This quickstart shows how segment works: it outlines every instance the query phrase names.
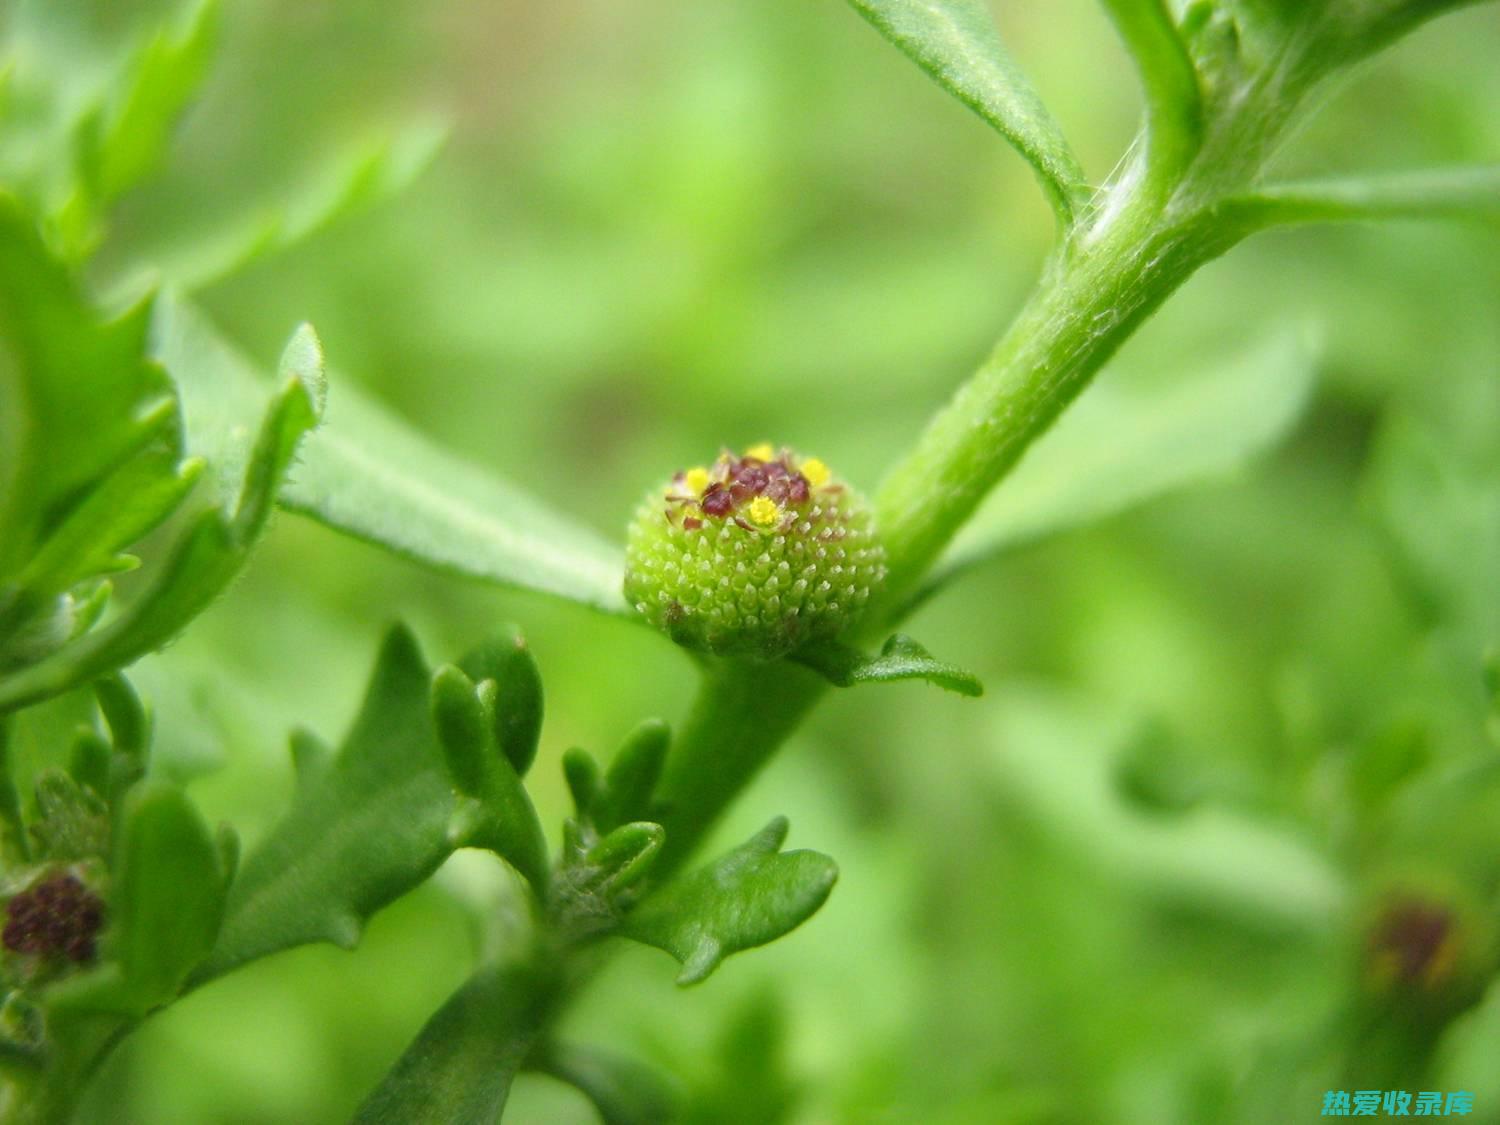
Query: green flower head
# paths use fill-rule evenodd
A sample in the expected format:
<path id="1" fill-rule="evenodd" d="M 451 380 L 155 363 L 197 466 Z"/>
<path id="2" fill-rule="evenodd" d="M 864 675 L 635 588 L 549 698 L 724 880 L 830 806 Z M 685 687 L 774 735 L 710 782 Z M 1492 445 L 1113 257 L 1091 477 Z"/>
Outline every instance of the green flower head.
<path id="1" fill-rule="evenodd" d="M 862 498 L 820 461 L 762 443 L 737 456 L 725 451 L 709 466 L 684 470 L 647 495 L 629 529 L 624 590 L 628 601 L 680 644 L 704 651 L 769 658 L 779 657 L 810 641 L 834 635 L 855 621 L 885 577 L 884 553 Z"/>

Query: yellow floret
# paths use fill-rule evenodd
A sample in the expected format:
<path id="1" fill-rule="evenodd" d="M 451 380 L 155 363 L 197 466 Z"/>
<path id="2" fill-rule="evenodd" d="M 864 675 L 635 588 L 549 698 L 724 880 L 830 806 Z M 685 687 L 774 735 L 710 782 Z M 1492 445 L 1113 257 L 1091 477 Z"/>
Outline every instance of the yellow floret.
<path id="1" fill-rule="evenodd" d="M 778 520 L 781 514 L 781 508 L 773 501 L 764 496 L 754 499 L 747 510 L 751 522 L 763 527 L 771 526 Z"/>
<path id="2" fill-rule="evenodd" d="M 801 473 L 811 486 L 817 487 L 827 482 L 830 477 L 830 472 L 824 462 L 816 458 L 809 458 L 803 462 L 800 468 Z"/>
<path id="3" fill-rule="evenodd" d="M 701 495 L 708 485 L 710 477 L 707 470 L 702 467 L 695 467 L 684 473 L 684 483 L 689 492 L 695 496 Z"/>
<path id="4" fill-rule="evenodd" d="M 750 447 L 746 450 L 745 456 L 766 462 L 775 460 L 775 450 L 769 442 L 762 442 Z"/>

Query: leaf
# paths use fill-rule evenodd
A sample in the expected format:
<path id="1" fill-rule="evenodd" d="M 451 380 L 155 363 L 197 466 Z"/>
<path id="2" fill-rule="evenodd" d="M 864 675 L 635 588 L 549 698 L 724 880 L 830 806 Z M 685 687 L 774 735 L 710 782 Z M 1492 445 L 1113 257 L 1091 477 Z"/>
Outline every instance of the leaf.
<path id="1" fill-rule="evenodd" d="M 1061 221 L 1068 223 L 1088 193 L 1084 174 L 1058 126 L 1028 80 L 1006 51 L 983 0 L 850 0 L 858 12 L 943 87 L 986 120 L 1032 165 Z"/>
<path id="2" fill-rule="evenodd" d="M 837 867 L 829 857 L 812 851 L 779 852 L 788 830 L 786 818 L 777 818 L 748 842 L 712 864 L 679 879 L 656 892 L 627 917 L 623 933 L 633 939 L 665 950 L 684 966 L 677 983 L 685 985 L 703 981 L 728 955 L 776 940 L 808 919 L 824 903 L 837 877 Z"/>
<path id="3" fill-rule="evenodd" d="M 80 125 L 79 162 L 95 208 L 103 208 L 152 172 L 164 159 L 172 128 L 202 83 L 214 45 L 219 5 L 209 0 L 191 12 L 181 28 L 159 30 L 143 41 L 128 59 L 106 105 L 98 106 Z"/>
<path id="4" fill-rule="evenodd" d="M 539 897 L 545 894 L 548 881 L 548 855 L 539 819 L 512 762 L 497 743 L 495 732 L 502 724 L 496 719 L 496 680 L 486 679 L 477 687 L 459 667 L 448 664 L 438 669 L 431 682 L 431 707 L 438 736 L 451 776 L 463 797 L 451 821 L 449 840 L 453 847 L 472 846 L 493 851 L 526 877 Z"/>
<path id="5" fill-rule="evenodd" d="M 33 599 L 61 593 L 78 580 L 111 569 L 115 553 L 164 519 L 182 493 L 177 467 L 181 442 L 170 382 L 145 354 L 150 302 L 137 305 L 118 320 L 107 321 L 86 299 L 68 270 L 45 248 L 30 217 L 11 198 L 0 196 L 0 399 L 0 608 L 4 607 L 8 587 L 28 583 L 24 592 Z M 109 489 L 111 507 L 86 507 L 89 498 L 119 473 L 125 486 Z M 146 502 L 142 490 L 165 488 Z M 83 508 L 82 519 L 69 522 Z"/>
<path id="6" fill-rule="evenodd" d="M 225 903 L 225 878 L 213 838 L 194 806 L 178 788 L 149 782 L 132 793 L 125 812 L 120 853 L 115 864 L 119 882 L 112 903 L 115 914 L 113 950 L 121 965 L 126 987 L 145 1011 L 174 997 L 192 969 L 207 955 L 217 934 Z"/>
<path id="7" fill-rule="evenodd" d="M 106 961 L 98 970 L 67 982 L 49 997 L 53 1006 L 71 1012 L 107 1012 L 140 1017 L 176 998 L 192 969 L 202 961 L 213 945 L 223 915 L 227 877 L 215 841 L 194 806 L 180 789 L 161 782 L 148 782 L 134 790 L 127 799 L 112 868 L 117 882 L 111 896 Z"/>
<path id="8" fill-rule="evenodd" d="M 670 731 L 666 723 L 658 719 L 648 719 L 640 724 L 628 737 L 610 764 L 602 788 L 590 803 L 588 814 L 594 828 L 601 833 L 607 833 L 621 824 L 649 819 L 652 799 L 664 765 L 670 739 Z"/>
<path id="9" fill-rule="evenodd" d="M 303 450 L 295 478 L 279 495 L 281 505 L 344 532 L 441 570 L 550 594 L 634 619 L 622 595 L 623 552 L 507 483 L 439 449 L 387 411 L 361 396 L 355 387 L 344 381 L 332 395 L 324 425 Z M 198 435 L 228 434 L 244 403 L 257 398 L 259 383 L 253 370 L 198 312 L 179 298 L 163 297 L 157 320 L 158 352 L 170 368 L 176 355 L 201 356 L 200 375 L 182 389 L 191 449 L 216 466 L 216 441 L 204 442 Z"/>
<path id="10" fill-rule="evenodd" d="M 566 1082 L 578 1089 L 592 1102 L 604 1125 L 649 1125 L 674 1120 L 676 1097 L 657 1071 L 635 1060 L 593 1047 L 554 1041 L 528 1066 Z"/>
<path id="11" fill-rule="evenodd" d="M 793 659 L 815 670 L 837 686 L 848 687 L 863 683 L 886 682 L 920 678 L 947 690 L 971 697 L 983 695 L 983 686 L 975 676 L 954 665 L 938 661 L 922 646 L 905 634 L 894 634 L 885 642 L 879 655 L 871 657 L 837 640 L 821 642 L 806 647 L 794 654 Z"/>
<path id="12" fill-rule="evenodd" d="M 224 925 L 213 953 L 193 981 L 198 985 L 249 961 L 294 946 L 323 940 L 351 948 L 369 916 L 423 882 L 453 850 L 447 831 L 455 804 L 429 713 L 427 670 L 412 634 L 399 626 L 388 634 L 380 652 L 361 710 L 335 759 L 324 768 L 301 769 L 294 799 L 285 817 L 243 861 L 231 887 Z"/>
<path id="13" fill-rule="evenodd" d="M 280 388 L 272 398 L 252 445 L 245 450 L 240 426 L 219 437 L 209 483 L 219 502 L 192 521 L 174 546 L 149 589 L 110 622 L 9 677 L 0 678 L 0 711 L 28 704 L 115 671 L 173 639 L 187 623 L 204 610 L 243 568 L 266 525 L 275 491 L 283 480 L 302 436 L 317 423 L 321 398 L 321 372 L 300 369 L 308 354 L 304 331 L 297 333 L 290 346 Z M 243 479 L 234 488 L 222 470 L 226 462 L 243 466 Z M 184 366 L 191 366 L 192 356 L 181 356 Z"/>
<path id="14" fill-rule="evenodd" d="M 459 667 L 486 692 L 486 711 L 495 744 L 510 761 L 518 777 L 524 777 L 535 757 L 544 716 L 544 692 L 539 671 L 524 638 L 517 629 L 480 647 L 460 661 Z"/>
<path id="15" fill-rule="evenodd" d="M 1500 215 L 1500 165 L 1426 169 L 1417 171 L 1270 184 L 1220 204 L 1224 219 L 1248 232 L 1283 225 L 1325 222 L 1450 218 L 1493 219 Z"/>
<path id="16" fill-rule="evenodd" d="M 167 245 L 142 255 L 177 288 L 189 293 L 213 285 L 272 255 L 285 252 L 342 219 L 371 208 L 405 190 L 430 165 L 448 135 L 446 126 L 424 119 L 349 146 L 331 156 L 324 167 L 317 169 L 301 188 L 290 191 L 290 201 L 269 204 L 253 214 L 227 220 L 220 229 L 204 231 L 180 245 Z"/>
<path id="17" fill-rule="evenodd" d="M 353 1125 L 386 1125 L 397 1122 L 428 1122 L 446 1125 L 492 1125 L 500 1120 L 514 1078 L 543 1028 L 552 1000 L 546 980 L 530 965 L 513 962 L 483 966 L 438 1010 L 355 1114 Z"/>
<path id="18" fill-rule="evenodd" d="M 1112 515 L 1203 478 L 1222 475 L 1269 448 L 1290 430 L 1308 402 L 1315 375 L 1316 350 L 1306 334 L 1281 333 L 1264 341 L 1224 368 L 1206 368 L 1203 374 L 1155 387 L 1124 385 L 1106 378 L 1089 391 L 1037 444 L 958 536 L 917 596 L 919 600 L 967 568 L 987 561 L 1008 549 Z"/>

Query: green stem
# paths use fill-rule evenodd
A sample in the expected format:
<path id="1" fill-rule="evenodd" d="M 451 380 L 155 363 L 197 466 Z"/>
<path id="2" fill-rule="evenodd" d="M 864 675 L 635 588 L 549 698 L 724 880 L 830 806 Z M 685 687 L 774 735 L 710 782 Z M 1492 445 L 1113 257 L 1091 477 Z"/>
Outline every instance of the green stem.
<path id="1" fill-rule="evenodd" d="M 1126 195 L 1117 209 L 1106 206 L 1094 224 L 1059 250 L 1040 286 L 982 368 L 931 421 L 913 449 L 890 470 L 876 497 L 877 521 L 886 544 L 890 574 L 882 599 L 887 624 L 963 523 L 1132 332 L 1200 265 L 1227 249 L 1233 240 L 1197 217 L 1170 223 L 1147 195 Z"/>
<path id="2" fill-rule="evenodd" d="M 656 871 L 665 875 L 687 859 L 725 809 L 799 724 L 828 685 L 808 670 L 786 661 L 767 663 L 717 659 L 707 665 L 695 702 L 677 737 L 660 786 L 666 836 Z"/>

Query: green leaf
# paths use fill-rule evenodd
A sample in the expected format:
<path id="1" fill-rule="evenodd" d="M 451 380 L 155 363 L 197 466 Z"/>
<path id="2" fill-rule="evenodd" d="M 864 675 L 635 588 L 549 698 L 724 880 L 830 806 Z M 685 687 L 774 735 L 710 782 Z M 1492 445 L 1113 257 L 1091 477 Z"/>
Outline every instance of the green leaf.
<path id="1" fill-rule="evenodd" d="M 214 839 L 194 806 L 180 790 L 164 784 L 149 783 L 131 794 L 124 816 L 119 855 L 114 866 L 119 883 L 111 904 L 115 914 L 113 950 L 120 963 L 128 989 L 146 1009 L 173 998 L 191 971 L 211 950 L 224 911 L 225 881 Z"/>
<path id="2" fill-rule="evenodd" d="M 1281 333 L 1263 341 L 1227 365 L 1206 367 L 1199 375 L 1158 385 L 1138 386 L 1105 379 L 1095 385 L 1039 442 L 957 537 L 917 597 L 924 597 L 960 572 L 1014 547 L 1115 514 L 1199 479 L 1225 474 L 1278 442 L 1301 416 L 1314 383 L 1317 352 L 1307 334 Z"/>
<path id="3" fill-rule="evenodd" d="M 658 824 L 647 822 L 633 822 L 616 827 L 584 854 L 572 871 L 576 887 L 612 896 L 638 882 L 648 873 L 659 853 L 665 837 L 665 830 Z"/>
<path id="4" fill-rule="evenodd" d="M 546 892 L 549 862 L 544 837 L 536 812 L 513 764 L 497 742 L 496 731 L 505 725 L 496 718 L 496 680 L 486 679 L 476 686 L 458 666 L 446 665 L 438 669 L 431 682 L 431 705 L 434 722 L 451 777 L 462 796 L 451 823 L 448 837 L 453 847 L 468 846 L 488 849 L 505 859 L 528 880 L 539 897 Z"/>
<path id="5" fill-rule="evenodd" d="M 533 967 L 522 962 L 483 966 L 438 1010 L 354 1116 L 354 1125 L 385 1125 L 402 1122 L 454 1125 L 492 1125 L 500 1120 L 514 1078 L 542 1030 L 551 1007 L 550 983 Z"/>
<path id="6" fill-rule="evenodd" d="M 110 898 L 110 923 L 106 952 L 109 962 L 96 973 L 75 982 L 57 1000 L 69 1009 L 110 1011 L 139 1017 L 175 998 L 194 967 L 210 952 L 223 915 L 226 878 L 212 834 L 182 790 L 164 783 L 148 782 L 131 792 L 126 804 L 112 868 L 117 882 Z"/>
<path id="7" fill-rule="evenodd" d="M 495 638 L 463 658 L 458 665 L 479 687 L 486 697 L 485 707 L 495 743 L 510 761 L 517 775 L 524 777 L 535 757 L 543 721 L 544 707 L 543 686 L 539 671 L 524 638 L 518 630 L 512 629 L 507 635 Z"/>
<path id="8" fill-rule="evenodd" d="M 1276 226 L 1322 222 L 1369 221 L 1398 219 L 1472 218 L 1492 220 L 1500 215 L 1500 165 L 1484 165 L 1270 184 L 1219 205 L 1224 219 L 1248 232 Z"/>
<path id="9" fill-rule="evenodd" d="M 248 451 L 236 428 L 219 437 L 209 483 L 218 503 L 193 520 L 171 551 L 149 589 L 111 621 L 34 664 L 0 680 L 0 711 L 30 703 L 110 673 L 170 641 L 185 625 L 206 608 L 242 569 L 265 527 L 275 492 L 284 478 L 302 436 L 317 423 L 322 394 L 321 373 L 301 368 L 309 354 L 305 329 L 294 337 L 283 365 L 283 378 Z M 232 487 L 222 468 L 227 462 L 242 467 L 243 479 Z M 173 370 L 188 370 L 197 356 L 173 356 L 183 362 Z"/>
<path id="10" fill-rule="evenodd" d="M 324 767 L 307 768 L 306 739 L 296 793 L 285 817 L 245 858 L 232 885 L 223 930 L 210 958 L 195 978 L 196 985 L 248 961 L 308 942 L 327 941 L 348 948 L 357 942 L 366 919 L 425 880 L 452 851 L 448 830 L 455 803 L 429 712 L 429 676 L 413 636 L 398 627 L 384 641 L 362 708 L 335 759 Z"/>
<path id="11" fill-rule="evenodd" d="M 190 293 L 221 281 L 258 261 L 290 249 L 342 219 L 357 214 L 401 193 L 426 169 L 446 141 L 447 127 L 427 119 L 357 142 L 335 153 L 298 188 L 278 193 L 278 200 L 249 215 L 227 220 L 220 229 L 204 231 L 186 242 L 146 250 L 143 256 L 175 286 Z"/>
<path id="12" fill-rule="evenodd" d="M 793 655 L 793 659 L 815 670 L 837 686 L 850 687 L 858 684 L 916 679 L 925 680 L 947 690 L 972 697 L 983 694 L 982 684 L 975 676 L 954 665 L 938 661 L 922 646 L 905 634 L 893 634 L 884 644 L 878 656 L 869 656 L 835 639 L 808 646 Z"/>
<path id="13" fill-rule="evenodd" d="M 279 495 L 281 506 L 440 570 L 547 593 L 635 620 L 621 593 L 623 552 L 503 481 L 439 449 L 392 414 L 363 397 L 353 385 L 342 381 L 330 397 L 326 421 L 303 449 L 295 479 Z M 220 454 L 246 404 L 262 394 L 255 372 L 199 313 L 181 299 L 162 298 L 157 316 L 158 353 L 176 375 L 174 357 L 197 358 L 191 378 L 181 386 L 191 449 L 216 467 L 226 459 Z"/>
<path id="14" fill-rule="evenodd" d="M 641 723 L 628 737 L 610 764 L 602 788 L 590 803 L 588 814 L 594 828 L 601 833 L 608 833 L 620 824 L 648 819 L 651 813 L 651 803 L 665 760 L 670 740 L 670 728 L 660 719 L 648 719 Z"/>
<path id="15" fill-rule="evenodd" d="M 983 0 L 850 0 L 856 10 L 942 86 L 986 120 L 1033 166 L 1062 222 L 1068 223 L 1089 192 L 1084 174 L 1058 126 L 1028 80 L 1007 53 Z"/>
<path id="16" fill-rule="evenodd" d="M 786 934 L 811 916 L 824 903 L 837 877 L 837 867 L 829 857 L 812 851 L 779 852 L 788 830 L 786 818 L 777 818 L 748 842 L 712 864 L 679 879 L 656 892 L 627 917 L 623 933 L 636 940 L 665 950 L 684 966 L 677 983 L 685 985 L 702 981 L 730 954 L 770 942 Z"/>
<path id="17" fill-rule="evenodd" d="M 145 354 L 150 303 L 139 304 L 118 320 L 107 321 L 86 299 L 69 271 L 44 246 L 31 219 L 12 198 L 0 197 L 0 451 L 0 615 L 11 585 L 33 600 L 62 592 L 79 579 L 113 568 L 114 554 L 166 517 L 186 486 L 179 478 L 180 435 L 170 382 Z M 87 506 L 91 494 L 106 488 L 109 504 Z"/>
<path id="18" fill-rule="evenodd" d="M 219 5 L 211 0 L 197 5 L 180 28 L 158 30 L 138 46 L 126 63 L 106 105 L 98 106 L 80 125 L 79 162 L 94 207 L 100 210 L 149 175 L 163 161 L 173 127 L 203 82 L 214 45 Z"/>
<path id="19" fill-rule="evenodd" d="M 577 1088 L 592 1102 L 604 1125 L 655 1125 L 675 1119 L 676 1097 L 657 1071 L 635 1060 L 597 1048 L 551 1041 L 537 1059 L 528 1063 L 528 1067 L 552 1076 Z"/>

